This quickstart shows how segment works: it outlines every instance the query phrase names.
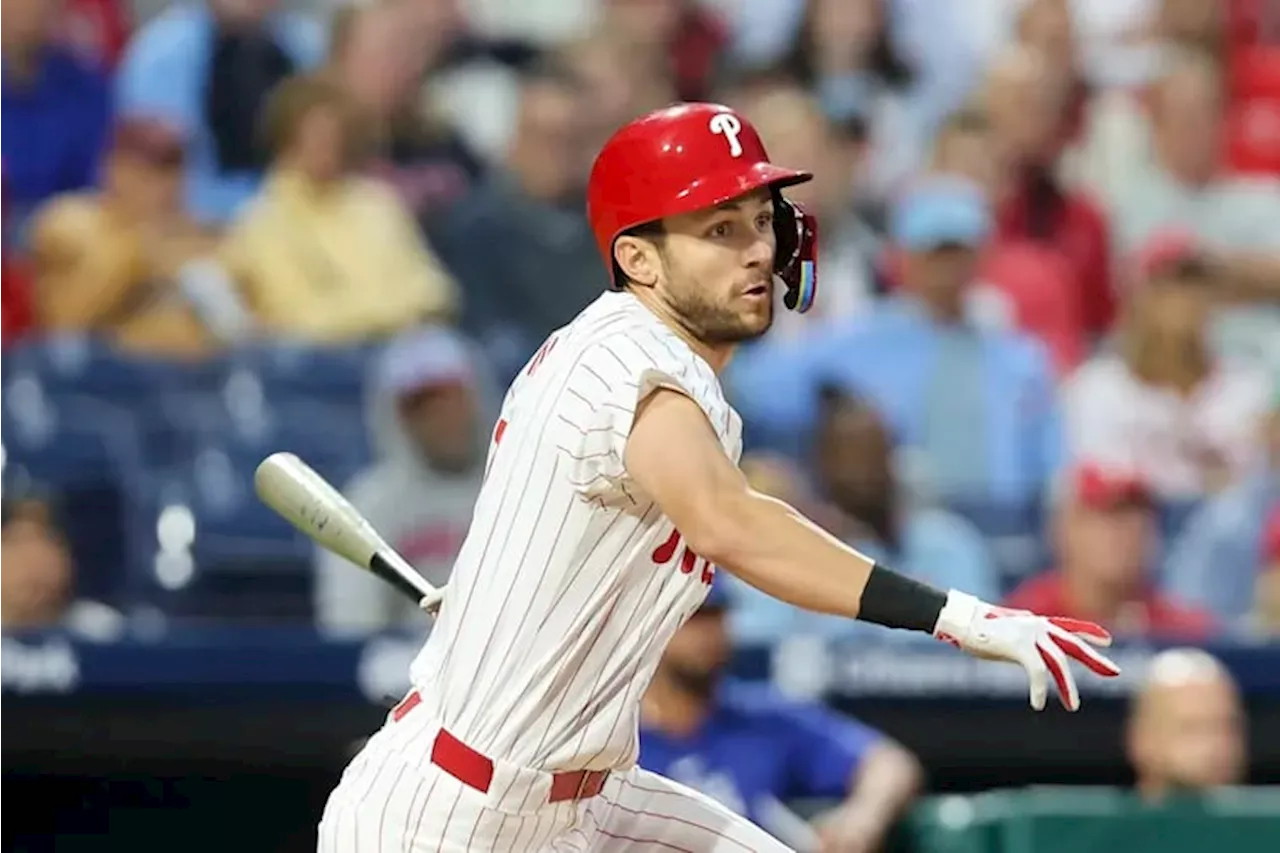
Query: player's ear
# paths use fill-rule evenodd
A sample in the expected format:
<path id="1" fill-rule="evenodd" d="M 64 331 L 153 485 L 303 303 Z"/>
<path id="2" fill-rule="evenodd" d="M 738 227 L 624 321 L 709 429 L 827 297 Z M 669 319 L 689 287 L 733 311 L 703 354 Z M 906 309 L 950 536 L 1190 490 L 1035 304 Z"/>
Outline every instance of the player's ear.
<path id="1" fill-rule="evenodd" d="M 651 287 L 657 284 L 661 262 L 657 248 L 652 241 L 639 237 L 628 235 L 622 235 L 614 243 L 614 258 L 620 270 L 634 284 L 647 287 Z"/>

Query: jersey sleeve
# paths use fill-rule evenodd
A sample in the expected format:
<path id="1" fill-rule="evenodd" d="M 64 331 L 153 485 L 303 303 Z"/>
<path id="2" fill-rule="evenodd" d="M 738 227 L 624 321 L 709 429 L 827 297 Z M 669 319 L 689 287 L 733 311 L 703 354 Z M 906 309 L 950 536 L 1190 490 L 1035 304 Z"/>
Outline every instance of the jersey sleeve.
<path id="1" fill-rule="evenodd" d="M 731 412 L 714 373 L 704 362 L 681 350 L 682 345 L 655 332 L 643 329 L 605 340 L 588 347 L 570 373 L 559 416 L 562 439 L 558 449 L 570 463 L 572 482 L 582 494 L 596 497 L 615 490 L 626 494 L 624 456 L 638 404 L 662 387 L 684 394 L 699 405 L 729 454 L 731 450 Z"/>
<path id="2" fill-rule="evenodd" d="M 780 731 L 787 731 L 789 738 L 788 775 L 789 790 L 784 794 L 788 797 L 844 797 L 848 792 L 854 776 L 868 752 L 884 738 L 880 732 L 853 719 L 815 705 L 791 705 L 780 709 L 784 724 Z"/>

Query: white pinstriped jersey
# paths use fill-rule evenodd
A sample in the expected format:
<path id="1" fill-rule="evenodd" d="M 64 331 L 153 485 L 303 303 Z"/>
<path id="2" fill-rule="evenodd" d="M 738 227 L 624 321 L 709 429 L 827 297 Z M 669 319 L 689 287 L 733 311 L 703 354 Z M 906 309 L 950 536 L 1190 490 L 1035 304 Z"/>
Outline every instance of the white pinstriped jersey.
<path id="1" fill-rule="evenodd" d="M 658 386 L 682 391 L 699 404 L 734 463 L 741 455 L 741 420 L 726 400 L 711 367 L 630 294 L 609 292 L 587 307 L 574 321 L 549 337 L 509 389 L 489 452 L 488 469 L 466 540 L 455 564 L 435 629 L 412 666 L 412 678 L 447 730 L 478 751 L 523 766 L 549 770 L 624 768 L 636 761 L 639 702 L 670 636 L 703 601 L 715 570 L 685 546 L 673 524 L 624 472 L 623 453 L 637 403 Z"/>

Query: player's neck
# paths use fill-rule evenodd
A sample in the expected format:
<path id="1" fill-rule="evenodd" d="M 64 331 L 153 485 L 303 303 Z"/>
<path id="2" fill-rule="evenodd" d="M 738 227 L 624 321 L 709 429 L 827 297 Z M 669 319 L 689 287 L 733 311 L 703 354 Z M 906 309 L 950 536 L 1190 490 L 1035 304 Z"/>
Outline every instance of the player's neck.
<path id="1" fill-rule="evenodd" d="M 640 288 L 630 288 L 629 293 L 679 337 L 718 374 L 727 366 L 736 348 L 732 344 L 718 345 L 711 345 L 697 338 L 668 306 L 646 289 Z"/>
<path id="2" fill-rule="evenodd" d="M 656 677 L 644 695 L 641 705 L 641 715 L 644 725 L 676 737 L 688 736 L 698 729 L 707 715 L 708 703 L 705 697 L 693 695 L 662 678 Z"/>

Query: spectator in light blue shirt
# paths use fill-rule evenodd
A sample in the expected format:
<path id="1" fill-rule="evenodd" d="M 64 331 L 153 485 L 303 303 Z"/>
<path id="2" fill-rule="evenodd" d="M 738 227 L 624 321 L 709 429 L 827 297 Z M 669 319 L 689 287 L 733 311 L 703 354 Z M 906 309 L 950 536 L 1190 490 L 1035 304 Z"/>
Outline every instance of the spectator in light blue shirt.
<path id="1" fill-rule="evenodd" d="M 117 82 L 117 96 L 121 112 L 164 119 L 181 127 L 193 141 L 189 159 L 187 191 L 189 209 L 196 218 L 211 225 L 225 223 L 257 190 L 267 155 L 256 130 L 258 111 L 272 87 L 286 76 L 318 66 L 324 55 L 324 33 L 316 20 L 275 9 L 279 0 L 210 0 L 172 6 L 137 32 L 122 61 Z"/>
<path id="2" fill-rule="evenodd" d="M 892 439 L 876 412 L 867 403 L 833 388 L 822 391 L 816 442 L 816 484 L 823 499 L 830 502 L 833 513 L 813 513 L 834 534 L 864 554 L 942 589 L 957 588 L 983 598 L 999 596 L 998 577 L 986 544 L 977 530 L 962 518 L 943 509 L 914 505 L 894 472 Z M 802 611 L 726 577 L 727 585 L 739 604 L 733 615 L 733 627 L 739 640 L 775 644 L 792 634 L 883 642 L 908 641 L 925 635 L 886 630 L 846 619 Z M 752 482 L 763 491 L 779 484 Z M 797 500 L 794 494 L 778 494 L 783 500 Z M 747 465 L 749 477 L 757 466 Z"/>
<path id="3" fill-rule="evenodd" d="M 1181 534 L 1172 545 L 1165 567 L 1166 584 L 1172 595 L 1210 610 L 1223 623 L 1243 630 L 1253 607 L 1258 576 L 1264 565 L 1264 529 L 1270 512 L 1280 504 L 1280 390 L 1279 386 L 1267 429 L 1268 454 L 1254 474 L 1205 503 L 1188 521 Z"/>
<path id="4" fill-rule="evenodd" d="M 876 407 L 914 465 L 908 479 L 972 518 L 987 535 L 1000 537 L 1002 545 L 1029 536 L 1037 526 L 1034 510 L 1062 455 L 1051 362 L 1041 344 L 1023 332 L 982 329 L 965 318 L 965 295 L 991 224 L 986 203 L 977 187 L 958 179 L 931 178 L 914 187 L 897 201 L 891 215 L 890 236 L 900 253 L 900 293 L 866 316 L 795 343 L 765 342 L 741 354 L 728 377 L 736 405 L 745 420 L 748 442 L 801 457 L 813 437 L 820 387 L 827 384 L 864 396 Z M 1008 548 L 997 556 L 1009 571 L 1031 567 L 1012 564 L 1029 560 L 1026 547 Z"/>

